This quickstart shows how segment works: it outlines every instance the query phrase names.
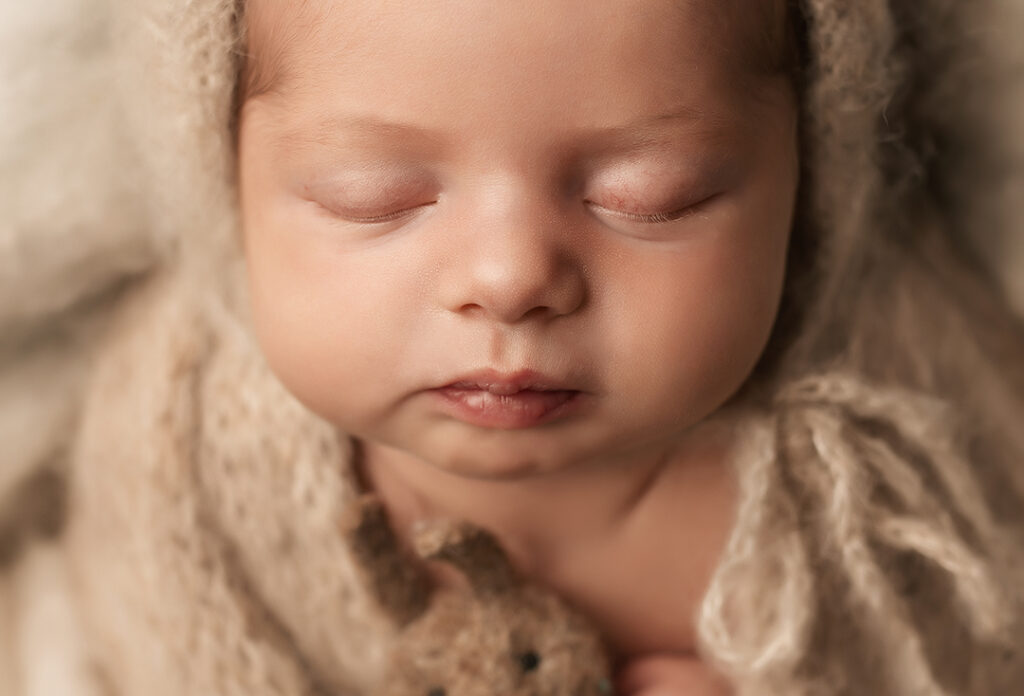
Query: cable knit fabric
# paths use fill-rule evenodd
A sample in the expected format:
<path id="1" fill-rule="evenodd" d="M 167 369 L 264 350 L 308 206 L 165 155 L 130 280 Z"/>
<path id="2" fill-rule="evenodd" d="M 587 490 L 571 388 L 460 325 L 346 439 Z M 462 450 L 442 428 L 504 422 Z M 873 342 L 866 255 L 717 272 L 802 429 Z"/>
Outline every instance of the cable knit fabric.
<path id="1" fill-rule="evenodd" d="M 85 102 L 101 104 L 76 126 L 103 154 L 94 177 L 60 164 L 72 149 L 57 140 L 38 152 L 0 148 L 0 189 L 2 210 L 0 280 L 0 427 L 15 445 L 0 463 L 0 696 L 352 695 L 367 694 L 379 677 L 396 631 L 338 527 L 358 491 L 349 439 L 298 403 L 270 373 L 252 334 L 236 206 L 233 133 L 235 86 L 244 39 L 244 8 L 234 0 L 60 0 L 19 46 L 61 35 L 46 74 L 77 86 L 47 94 L 29 79 L 11 93 L 48 106 L 54 123 Z M 763 363 L 734 403 L 739 514 L 697 618 L 702 655 L 731 679 L 739 696 L 996 696 L 1024 694 L 1024 330 L 1009 308 L 1024 309 L 1024 128 L 1024 52 L 1016 43 L 1024 12 L 1021 0 L 802 0 L 793 6 L 804 40 L 802 137 L 804 180 L 782 313 Z M 53 127 L 18 113 L 0 141 L 42 142 Z M 69 176 L 64 212 L 35 189 L 63 171 Z M 39 173 L 20 181 L 26 161 Z"/>

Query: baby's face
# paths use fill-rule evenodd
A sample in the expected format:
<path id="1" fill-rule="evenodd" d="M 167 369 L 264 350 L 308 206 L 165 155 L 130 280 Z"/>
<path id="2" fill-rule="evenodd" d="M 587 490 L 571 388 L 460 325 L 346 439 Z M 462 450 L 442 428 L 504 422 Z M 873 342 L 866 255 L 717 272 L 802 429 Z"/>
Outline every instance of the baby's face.
<path id="1" fill-rule="evenodd" d="M 723 0 L 553 0 L 408 3 L 404 0 L 250 0 L 252 46 L 272 87 L 244 104 L 240 133 L 240 170 L 245 242 L 256 334 L 272 369 L 297 399 L 348 433 L 405 451 L 447 470 L 477 476 L 511 476 L 668 450 L 733 394 L 749 374 L 766 344 L 779 301 L 797 180 L 796 109 L 784 78 L 757 74 L 745 57 L 752 29 L 721 21 Z"/>

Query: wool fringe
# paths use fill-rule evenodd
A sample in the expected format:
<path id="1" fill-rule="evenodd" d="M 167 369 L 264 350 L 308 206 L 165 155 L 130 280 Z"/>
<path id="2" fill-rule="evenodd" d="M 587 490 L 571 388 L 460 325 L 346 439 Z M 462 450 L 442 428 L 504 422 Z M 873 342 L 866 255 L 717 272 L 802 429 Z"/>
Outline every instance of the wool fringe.
<path id="1" fill-rule="evenodd" d="M 977 642 L 1008 643 L 1012 624 L 1012 590 L 999 563 L 1008 557 L 1007 543 L 992 516 L 964 453 L 956 445 L 954 412 L 936 399 L 897 388 L 871 385 L 843 373 L 830 373 L 797 380 L 778 392 L 774 413 L 755 426 L 745 450 L 736 457 L 741 488 L 740 511 L 732 537 L 700 611 L 699 628 L 705 654 L 751 693 L 820 693 L 813 684 L 795 678 L 806 660 L 815 658 L 814 632 L 826 611 L 860 617 L 889 657 L 891 693 L 951 695 L 928 658 L 921 629 L 915 624 L 901 581 L 888 572 L 883 552 L 913 555 L 950 580 L 954 593 L 949 611 Z M 824 596 L 818 579 L 823 564 L 831 565 L 847 585 L 847 596 Z M 785 457 L 784 445 L 795 434 L 807 443 L 810 457 Z"/>

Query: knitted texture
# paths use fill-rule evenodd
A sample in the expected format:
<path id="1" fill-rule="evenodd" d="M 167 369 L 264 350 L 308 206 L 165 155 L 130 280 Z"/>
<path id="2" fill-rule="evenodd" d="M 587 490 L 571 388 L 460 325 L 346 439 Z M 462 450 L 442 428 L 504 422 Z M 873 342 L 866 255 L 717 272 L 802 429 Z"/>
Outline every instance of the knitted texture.
<path id="1" fill-rule="evenodd" d="M 964 456 L 951 438 L 953 417 L 942 403 L 908 393 L 869 386 L 847 375 L 831 374 L 791 383 L 777 398 L 774 420 L 751 431 L 738 462 L 742 491 L 741 511 L 727 551 L 702 606 L 700 625 L 706 648 L 751 694 L 1001 694 L 1021 680 L 1020 570 L 1014 571 L 1020 540 L 1007 538 L 995 523 Z"/>
<path id="2" fill-rule="evenodd" d="M 377 673 L 391 625 L 360 582 L 338 524 L 355 492 L 347 470 L 345 442 L 326 424 L 310 415 L 276 382 L 233 316 L 209 302 L 199 303 L 184 283 L 172 290 L 162 278 L 133 297 L 114 335 L 117 348 L 103 353 L 76 456 L 75 517 L 68 540 L 80 572 L 90 633 L 101 643 L 118 694 L 347 694 Z M 135 424 L 130 435 L 120 431 L 126 420 Z M 125 375 L 125 364 L 146 374 Z"/>
<path id="3" fill-rule="evenodd" d="M 1006 262 L 1003 285 L 1012 289 L 1022 276 L 1008 260 L 1021 243 L 1024 148 L 1011 115 L 1024 113 L 1020 50 L 1010 29 L 1024 17 L 1020 0 L 805 0 L 794 7 L 804 31 L 802 139 L 804 176 L 782 313 L 762 365 L 732 404 L 738 441 L 732 462 L 742 489 L 738 518 L 697 619 L 702 653 L 732 679 L 739 695 L 991 695 L 1017 693 L 1024 682 L 1022 576 L 1024 467 L 1024 332 L 981 260 Z M 364 694 L 378 679 L 396 630 L 336 525 L 357 495 L 347 439 L 296 402 L 268 371 L 251 333 L 238 228 L 232 124 L 243 15 L 233 0 L 109 0 L 117 114 L 132 184 L 101 182 L 104 191 L 132 191 L 134 219 L 147 230 L 136 270 L 160 255 L 161 275 L 132 289 L 113 326 L 87 354 L 98 356 L 74 449 L 67 551 L 74 570 L 77 602 L 104 681 L 118 694 Z M 71 410 L 58 419 L 48 429 L 68 429 Z M 77 289 L 47 307 L 68 307 Z M 33 312 L 36 324 L 58 310 Z"/>
<path id="4" fill-rule="evenodd" d="M 400 541 L 392 528 L 382 499 L 370 492 L 349 508 L 353 519 L 346 525 L 346 535 L 381 597 L 381 605 L 400 622 L 402 629 L 390 652 L 383 680 L 374 688 L 373 696 L 414 696 L 439 691 L 456 696 L 488 696 L 497 693 L 519 696 L 559 696 L 563 694 L 606 694 L 612 691 L 612 677 L 607 653 L 593 624 L 551 591 L 527 581 L 518 574 L 495 537 L 485 530 L 469 523 L 446 520 L 422 520 L 414 530 L 412 544 L 418 558 L 444 564 L 461 575 L 467 586 L 461 590 L 431 588 L 419 567 L 407 564 Z"/>

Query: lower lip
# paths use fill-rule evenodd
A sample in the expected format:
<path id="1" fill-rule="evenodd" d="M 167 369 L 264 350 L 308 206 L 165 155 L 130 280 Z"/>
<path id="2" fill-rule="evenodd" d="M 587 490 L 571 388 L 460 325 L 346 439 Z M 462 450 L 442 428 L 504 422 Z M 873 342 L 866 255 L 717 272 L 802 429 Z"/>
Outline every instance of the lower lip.
<path id="1" fill-rule="evenodd" d="M 505 429 L 523 429 L 548 423 L 566 415 L 580 403 L 581 392 L 575 391 L 540 391 L 526 390 L 510 395 L 498 395 L 482 390 L 447 387 L 431 391 L 438 396 L 443 410 L 460 421 L 479 427 Z"/>

